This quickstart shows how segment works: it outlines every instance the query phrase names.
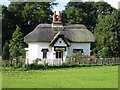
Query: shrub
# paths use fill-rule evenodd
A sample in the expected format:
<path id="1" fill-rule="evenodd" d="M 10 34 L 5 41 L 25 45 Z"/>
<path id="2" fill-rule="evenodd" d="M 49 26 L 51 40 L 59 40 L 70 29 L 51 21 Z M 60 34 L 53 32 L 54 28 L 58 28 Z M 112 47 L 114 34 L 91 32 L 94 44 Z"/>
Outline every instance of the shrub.
<path id="1" fill-rule="evenodd" d="M 25 58 L 24 58 L 21 56 L 19 56 L 18 59 L 17 67 L 23 67 L 25 63 Z"/>
<path id="2" fill-rule="evenodd" d="M 2 67 L 9 67 L 13 66 L 11 62 L 12 61 L 7 60 L 3 60 L 2 63 Z"/>
<path id="3" fill-rule="evenodd" d="M 34 64 L 38 64 L 39 60 L 40 61 L 42 60 L 39 58 L 37 58 L 34 60 L 33 61 Z"/>
<path id="4" fill-rule="evenodd" d="M 82 53 L 80 52 L 76 52 L 78 53 L 75 53 L 70 56 L 67 57 L 70 58 L 68 57 L 72 58 L 77 58 L 82 56 Z"/>
<path id="5" fill-rule="evenodd" d="M 29 69 L 27 68 L 18 68 L 13 70 L 22 71 L 27 71 Z"/>
<path id="6" fill-rule="evenodd" d="M 64 63 L 60 66 L 62 67 L 66 68 L 64 67 L 69 67 L 70 64 L 66 63 Z"/>
<path id="7" fill-rule="evenodd" d="M 7 41 L 6 42 L 3 48 L 2 59 L 5 60 L 9 59 L 9 45 Z"/>
<path id="8" fill-rule="evenodd" d="M 27 67 L 30 69 L 36 70 L 40 69 L 44 69 L 44 65 L 40 64 L 36 64 L 35 63 L 31 64 Z"/>

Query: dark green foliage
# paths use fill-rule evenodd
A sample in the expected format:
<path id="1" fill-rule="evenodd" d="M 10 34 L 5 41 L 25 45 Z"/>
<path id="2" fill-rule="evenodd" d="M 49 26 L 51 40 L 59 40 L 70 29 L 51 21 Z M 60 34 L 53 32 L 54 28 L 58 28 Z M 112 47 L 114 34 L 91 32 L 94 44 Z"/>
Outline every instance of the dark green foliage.
<path id="1" fill-rule="evenodd" d="M 25 58 L 22 57 L 24 56 L 19 56 L 18 58 L 17 67 L 21 68 L 22 66 L 24 69 L 25 65 Z"/>
<path id="2" fill-rule="evenodd" d="M 65 13 L 66 17 L 66 18 L 62 19 L 65 20 L 66 19 L 66 22 L 64 23 L 75 24 L 83 24 L 81 23 L 85 24 L 84 21 L 85 17 L 86 19 L 87 14 L 85 12 L 84 13 L 82 9 L 79 9 L 74 7 L 70 7 L 65 10 L 67 11 L 64 11 L 63 16 L 63 18 Z"/>
<path id="3" fill-rule="evenodd" d="M 52 21 L 52 16 L 51 18 L 52 14 L 53 16 L 52 7 L 57 4 L 56 3 L 50 2 L 11 2 L 8 7 L 4 6 L 2 6 L 2 16 L 3 14 L 2 18 L 3 20 L 2 27 L 3 25 L 2 29 L 3 35 L 2 42 L 4 46 L 5 41 L 8 40 L 8 41 L 12 38 L 12 34 L 14 31 L 16 27 L 17 24 L 21 29 L 22 34 L 23 32 L 23 37 L 34 29 L 38 24 L 43 23 L 51 23 Z"/>
<path id="4" fill-rule="evenodd" d="M 21 56 L 25 57 L 25 53 L 23 41 L 23 36 L 21 35 L 24 35 L 20 32 L 21 28 L 20 30 L 19 26 L 17 26 L 15 31 L 14 32 L 12 36 L 12 40 L 10 40 L 10 44 L 9 45 L 10 48 L 9 52 L 10 50 L 10 55 L 12 58 L 16 58 L 20 56 Z"/>
<path id="5" fill-rule="evenodd" d="M 120 49 L 120 46 L 119 48 L 120 44 L 120 21 L 119 17 L 120 18 L 118 14 L 120 14 L 120 11 L 116 10 L 112 12 L 112 14 L 104 16 L 102 14 L 98 20 L 98 23 L 95 28 L 95 33 L 96 41 L 94 51 L 99 57 L 116 57 L 120 56 L 120 51 L 119 53 Z"/>
<path id="6" fill-rule="evenodd" d="M 67 68 L 77 68 L 77 67 L 100 67 L 100 66 L 116 66 L 117 64 L 114 65 L 89 65 L 89 64 L 86 64 L 86 65 L 80 65 L 80 64 L 63 64 L 63 65 L 54 65 L 52 66 L 52 65 L 50 65 L 46 68 L 44 67 L 44 65 L 41 64 L 31 64 L 25 67 L 14 67 L 10 69 L 9 67 L 8 69 L 2 69 L 6 71 L 28 71 L 28 70 L 52 70 L 52 69 L 55 70 L 55 69 L 67 69 Z M 118 65 L 120 65 L 118 64 Z"/>
<path id="7" fill-rule="evenodd" d="M 2 60 L 2 67 L 4 68 L 14 66 L 10 63 L 12 62 L 8 60 L 4 60 L 3 62 Z"/>
<path id="8" fill-rule="evenodd" d="M 38 64 L 39 60 L 40 61 L 42 60 L 39 58 L 35 59 L 33 62 L 34 64 Z"/>
<path id="9" fill-rule="evenodd" d="M 109 49 L 108 47 L 104 47 L 100 49 L 97 54 L 98 57 L 108 57 L 108 53 Z"/>
<path id="10" fill-rule="evenodd" d="M 79 52 L 75 53 L 70 56 L 67 57 L 69 58 L 79 58 L 83 57 L 82 52 Z"/>
<path id="11" fill-rule="evenodd" d="M 97 20 L 101 14 L 104 15 L 106 15 L 112 13 L 112 11 L 115 9 L 113 8 L 106 2 L 69 2 L 66 7 L 66 8 L 63 12 L 63 18 L 64 16 L 63 21 L 63 23 L 67 23 L 74 24 L 78 23 L 86 25 L 89 30 L 93 31 L 96 25 L 97 21 Z"/>
<path id="12" fill-rule="evenodd" d="M 44 70 L 49 69 L 53 69 L 51 68 L 55 69 L 60 68 L 64 68 L 77 67 L 81 67 L 81 65 L 79 64 L 69 64 L 65 63 L 61 65 L 49 65 L 35 64 L 31 64 L 27 66 L 26 67 L 31 70 L 37 70 L 42 69 Z"/>
<path id="13" fill-rule="evenodd" d="M 7 41 L 6 40 L 5 46 L 4 44 L 2 55 L 2 59 L 5 60 L 9 59 L 9 45 Z"/>
<path id="14" fill-rule="evenodd" d="M 44 65 L 38 64 L 30 64 L 28 67 L 28 68 L 33 70 L 44 69 Z"/>

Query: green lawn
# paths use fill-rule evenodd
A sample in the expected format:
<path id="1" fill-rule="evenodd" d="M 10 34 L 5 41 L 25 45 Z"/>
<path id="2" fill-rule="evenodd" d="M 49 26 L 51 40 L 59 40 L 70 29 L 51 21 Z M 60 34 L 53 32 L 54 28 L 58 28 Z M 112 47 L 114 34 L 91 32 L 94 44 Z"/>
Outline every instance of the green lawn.
<path id="1" fill-rule="evenodd" d="M 39 70 L 21 71 L 3 71 L 2 74 L 3 74 L 2 77 L 3 81 L 2 86 L 4 88 L 118 88 L 118 66 L 102 66 L 100 67 L 96 67 L 90 68 L 86 67 L 80 68 L 70 68 L 64 69 L 46 70 Z"/>

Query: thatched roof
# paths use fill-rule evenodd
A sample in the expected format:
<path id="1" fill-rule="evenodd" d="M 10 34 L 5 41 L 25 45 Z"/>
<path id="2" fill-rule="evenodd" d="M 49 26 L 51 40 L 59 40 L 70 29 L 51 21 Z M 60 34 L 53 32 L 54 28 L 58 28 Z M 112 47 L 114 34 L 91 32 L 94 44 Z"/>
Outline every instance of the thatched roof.
<path id="1" fill-rule="evenodd" d="M 50 24 L 39 24 L 34 30 L 27 35 L 25 36 L 24 41 L 27 42 L 51 42 L 54 38 L 55 35 L 59 32 L 63 33 L 64 36 L 68 41 L 73 42 L 94 42 L 95 40 L 94 35 L 88 30 L 87 29 L 84 25 L 80 24 L 69 24 L 65 25 L 62 27 L 52 27 L 52 25 Z"/>

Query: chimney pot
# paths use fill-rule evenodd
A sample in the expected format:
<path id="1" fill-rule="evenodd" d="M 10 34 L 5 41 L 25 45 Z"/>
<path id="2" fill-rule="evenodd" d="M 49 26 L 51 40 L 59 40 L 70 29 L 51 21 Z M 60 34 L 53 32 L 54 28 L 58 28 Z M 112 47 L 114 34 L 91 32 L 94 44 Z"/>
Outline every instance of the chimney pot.
<path id="1" fill-rule="evenodd" d="M 57 18 L 56 11 L 54 11 L 53 18 L 52 28 L 53 27 L 62 27 L 62 23 L 61 20 L 62 22 L 62 17 L 60 11 L 58 12 L 58 16 Z"/>
<path id="2" fill-rule="evenodd" d="M 62 17 L 60 12 L 59 10 L 58 17 L 58 21 L 62 21 Z"/>
<path id="3" fill-rule="evenodd" d="M 54 11 L 53 17 L 53 21 L 56 21 L 57 20 L 56 15 L 56 11 Z"/>

